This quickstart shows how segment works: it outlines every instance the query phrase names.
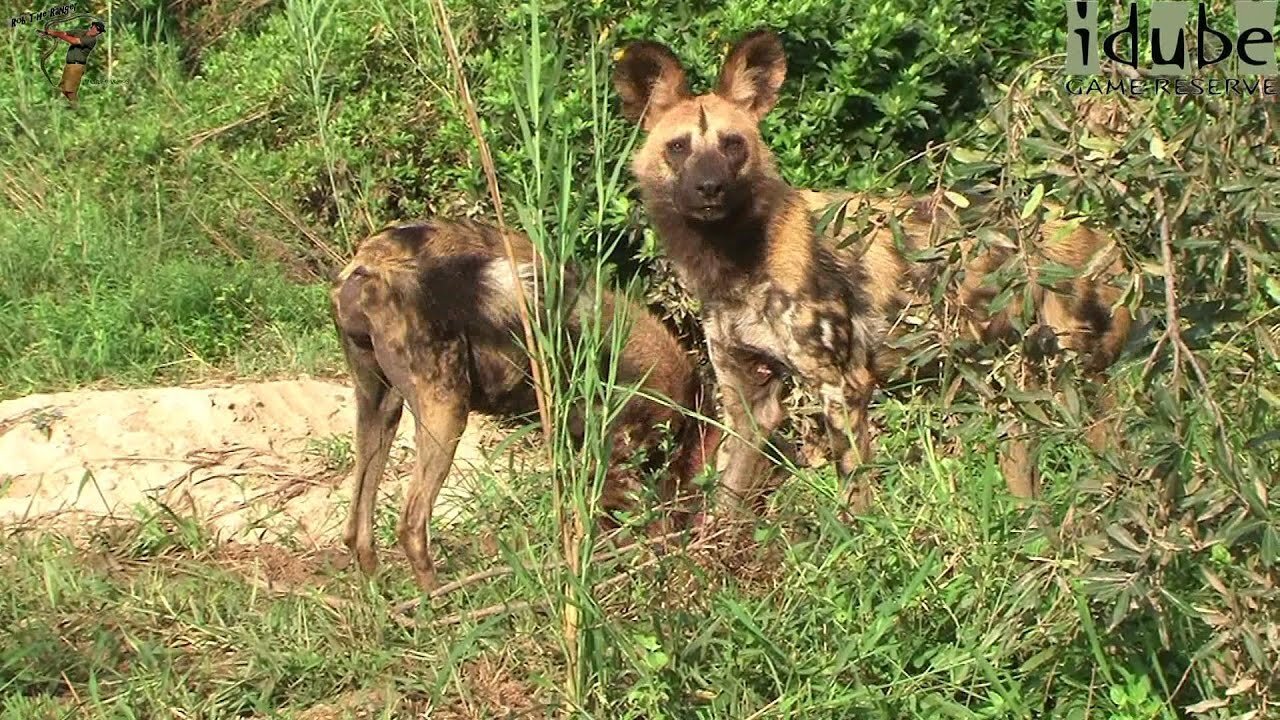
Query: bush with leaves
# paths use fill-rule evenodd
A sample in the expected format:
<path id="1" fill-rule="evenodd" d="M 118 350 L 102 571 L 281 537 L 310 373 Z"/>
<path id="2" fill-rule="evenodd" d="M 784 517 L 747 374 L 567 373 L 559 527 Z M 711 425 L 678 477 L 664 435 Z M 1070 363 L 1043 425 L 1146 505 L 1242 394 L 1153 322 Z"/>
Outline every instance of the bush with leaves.
<path id="1" fill-rule="evenodd" d="M 1280 115 L 1275 104 L 1259 96 L 1078 96 L 1065 92 L 1058 72 L 1030 67 L 1012 84 L 999 86 L 989 117 L 955 145 L 935 170 L 945 187 L 964 187 L 984 183 L 993 188 L 991 204 L 967 219 L 966 233 L 995 225 L 1022 243 L 1034 237 L 1034 224 L 1056 213 L 1041 206 L 1041 197 L 1114 233 L 1136 275 L 1123 301 L 1141 313 L 1138 326 L 1112 381 L 1120 387 L 1121 449 L 1109 451 L 1078 485 L 1049 487 L 1056 542 L 1072 565 L 1048 564 L 1022 581 L 1025 590 L 1039 594 L 1080 593 L 1088 607 L 1058 602 L 1044 621 L 1055 635 L 1088 637 L 1097 665 L 1116 693 L 1118 717 L 1139 687 L 1121 670 L 1139 668 L 1156 680 L 1162 697 L 1205 717 L 1262 717 L 1275 708 L 1280 681 L 1280 432 L 1280 283 L 1276 280 L 1280 254 L 1280 172 L 1273 138 Z M 1056 376 L 1056 393 L 1029 394 L 1007 404 L 1028 418 L 1049 445 L 1041 463 L 1056 476 L 1054 445 L 1073 445 L 1087 417 L 1078 399 L 1094 391 L 1065 369 Z M 1014 270 L 1003 289 L 1006 301 L 1019 308 L 1032 282 Z M 1000 375 L 1001 357 L 959 373 L 967 382 L 984 383 L 983 374 Z M 972 422 L 955 428 L 964 443 Z"/>

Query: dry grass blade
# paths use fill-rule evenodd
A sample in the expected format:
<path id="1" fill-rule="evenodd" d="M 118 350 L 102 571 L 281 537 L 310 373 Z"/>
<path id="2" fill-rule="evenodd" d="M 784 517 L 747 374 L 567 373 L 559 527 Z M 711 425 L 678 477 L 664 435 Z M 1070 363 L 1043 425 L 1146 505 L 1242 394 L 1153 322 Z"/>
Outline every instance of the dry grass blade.
<path id="1" fill-rule="evenodd" d="M 257 111 L 224 125 L 192 134 L 186 139 L 189 144 L 189 149 L 195 149 L 208 140 L 242 126 L 253 122 L 266 116 L 271 110 L 265 106 Z"/>
<path id="2" fill-rule="evenodd" d="M 4 192 L 15 209 L 22 210 L 30 205 L 42 213 L 48 210 L 41 197 L 37 194 L 26 184 L 6 171 L 2 174 L 4 178 Z"/>
<path id="3" fill-rule="evenodd" d="M 244 260 L 244 256 L 230 244 L 230 242 L 213 228 L 208 225 L 205 221 L 193 212 L 190 215 L 211 240 L 221 249 L 229 255 L 237 260 Z"/>
<path id="4" fill-rule="evenodd" d="M 433 628 L 438 628 L 461 623 L 470 620 L 479 620 L 501 614 L 518 612 L 543 605 L 546 601 L 541 600 L 537 601 L 520 601 L 489 606 L 473 611 L 462 611 L 431 622 L 428 627 Z"/>

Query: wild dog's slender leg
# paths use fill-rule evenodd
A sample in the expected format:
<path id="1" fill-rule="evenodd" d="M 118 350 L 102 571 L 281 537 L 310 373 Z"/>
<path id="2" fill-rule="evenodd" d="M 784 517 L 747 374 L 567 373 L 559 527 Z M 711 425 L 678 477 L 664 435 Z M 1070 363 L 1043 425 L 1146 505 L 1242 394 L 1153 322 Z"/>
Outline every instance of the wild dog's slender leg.
<path id="1" fill-rule="evenodd" d="M 1021 498 L 1033 498 L 1039 494 L 1039 473 L 1035 455 L 1038 443 L 1025 419 L 1017 417 L 1010 423 L 1009 432 L 999 459 L 1000 469 L 1009 491 L 1013 496 Z M 1039 366 L 1031 362 L 1023 360 L 1018 385 L 1020 390 L 1025 392 L 1033 391 L 1039 387 Z"/>
<path id="2" fill-rule="evenodd" d="M 1100 455 L 1106 451 L 1109 446 L 1119 441 L 1120 437 L 1118 425 L 1115 415 L 1115 391 L 1111 388 L 1105 373 L 1090 373 L 1086 378 L 1086 383 L 1093 385 L 1098 389 L 1093 404 L 1093 414 L 1095 418 L 1085 433 L 1086 442 L 1094 452 Z"/>
<path id="3" fill-rule="evenodd" d="M 722 389 L 728 434 L 722 446 L 722 471 L 716 505 L 737 510 L 756 503 L 761 478 L 769 461 L 763 446 L 786 417 L 781 401 L 782 378 L 771 372 L 761 372 L 756 364 L 748 367 L 717 348 L 713 342 L 710 347 L 710 354 L 717 381 Z"/>
<path id="4" fill-rule="evenodd" d="M 399 541 L 406 554 L 418 584 L 425 593 L 436 587 L 436 574 L 431 556 L 429 526 L 435 503 L 452 464 L 459 440 L 465 428 L 469 411 L 464 394 L 456 397 L 443 396 L 434 388 L 420 388 L 415 402 L 419 410 L 415 436 L 418 458 L 413 479 L 408 489 L 400 520 Z"/>
<path id="5" fill-rule="evenodd" d="M 777 456 L 782 462 L 766 470 L 756 482 L 752 509 L 757 515 L 761 515 L 766 511 L 768 498 L 785 480 L 789 473 L 789 468 L 800 465 L 799 453 L 794 441 L 784 437 L 780 431 L 775 433 L 768 441 L 776 450 Z"/>
<path id="6" fill-rule="evenodd" d="M 360 570 L 371 575 L 378 567 L 374 537 L 374 511 L 378 487 L 382 478 L 403 410 L 403 396 L 379 370 L 372 350 L 358 347 L 350 337 L 342 334 L 341 342 L 352 375 L 355 392 L 357 415 L 356 433 L 355 482 L 345 532 L 345 544 L 356 557 Z"/>
<path id="7" fill-rule="evenodd" d="M 1039 472 L 1033 456 L 1037 445 L 1029 434 L 1026 422 L 1020 419 L 1014 422 L 1000 459 L 1000 468 L 1011 495 L 1022 498 L 1033 498 L 1039 494 Z"/>
<path id="8" fill-rule="evenodd" d="M 850 511 L 863 512 L 870 504 L 870 486 L 853 478 L 859 466 L 871 458 L 871 444 L 868 423 L 868 409 L 875 385 L 872 372 L 863 364 L 854 368 L 840 385 L 831 384 L 820 387 L 832 457 L 839 473 L 843 497 Z"/>
<path id="9" fill-rule="evenodd" d="M 1000 457 L 1000 469 L 1011 495 L 1022 498 L 1034 498 L 1040 494 L 1040 479 L 1036 456 L 1039 443 L 1027 422 L 1019 416 L 1010 425 L 1009 434 Z M 1023 343 L 1021 367 L 1017 384 L 1020 390 L 1026 392 L 1033 391 L 1042 386 L 1041 377 L 1047 359 L 1058 352 L 1058 341 L 1053 329 L 1046 325 L 1036 325 L 1029 329 Z"/>
<path id="10" fill-rule="evenodd" d="M 1115 392 L 1106 371 L 1117 359 L 1130 333 L 1132 324 L 1132 313 L 1125 307 L 1119 307 L 1111 315 L 1109 328 L 1096 340 L 1095 347 L 1086 367 L 1087 381 L 1098 389 L 1094 410 L 1097 419 L 1086 433 L 1086 440 L 1095 452 L 1102 453 L 1109 444 L 1121 445 L 1122 439 L 1115 414 Z"/>
<path id="11" fill-rule="evenodd" d="M 391 327 L 373 337 L 374 350 L 380 366 L 395 386 L 402 388 L 416 422 L 415 437 L 417 457 L 414 475 L 408 488 L 401 514 L 398 535 L 419 586 L 425 592 L 435 588 L 435 572 L 430 550 L 429 525 L 435 502 L 451 467 L 458 442 L 466 426 L 471 391 L 468 367 L 468 348 L 465 338 L 420 327 L 408 313 L 397 313 L 395 317 L 403 322 L 403 326 Z"/>

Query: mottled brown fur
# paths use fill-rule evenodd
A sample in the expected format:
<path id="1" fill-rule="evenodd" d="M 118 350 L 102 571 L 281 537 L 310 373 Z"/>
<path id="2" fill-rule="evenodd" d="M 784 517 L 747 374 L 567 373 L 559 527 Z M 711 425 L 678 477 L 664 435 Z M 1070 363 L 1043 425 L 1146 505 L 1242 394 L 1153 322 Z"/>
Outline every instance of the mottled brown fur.
<path id="1" fill-rule="evenodd" d="M 757 126 L 776 101 L 787 66 L 781 44 L 771 32 L 755 32 L 740 40 L 730 52 L 713 92 L 695 96 L 688 91 L 681 63 L 668 48 L 653 42 L 635 43 L 625 48 L 613 75 L 625 115 L 648 131 L 632 162 L 649 216 L 684 286 L 701 301 L 710 357 L 724 397 L 727 424 L 736 436 L 727 438 L 720 489 L 730 502 L 755 494 L 765 461 L 758 449 L 785 418 L 781 400 L 783 377 L 790 375 L 820 395 L 836 464 L 856 510 L 866 504 L 865 489 L 850 481 L 854 469 L 871 453 L 867 409 L 874 388 L 898 362 L 885 345 L 901 313 L 934 279 L 930 270 L 907 260 L 894 246 L 891 229 L 883 225 L 864 243 L 845 248 L 815 231 L 815 211 L 836 199 L 832 194 L 791 188 L 781 177 Z M 1041 323 L 1066 333 L 1064 343 L 1094 351 L 1094 366 L 1110 364 L 1128 330 L 1128 313 L 1110 314 L 1111 293 L 1092 279 L 1080 279 L 1062 293 L 1040 296 Z M 987 317 L 981 306 L 988 297 L 979 280 L 1004 260 L 996 253 L 974 258 L 958 300 L 967 312 L 973 332 L 990 342 L 1008 326 L 1006 317 Z M 922 247 L 931 241 L 930 228 L 939 213 L 937 204 L 904 196 L 887 200 L 861 199 L 901 213 L 910 243 Z M 1080 266 L 1104 240 L 1083 227 L 1041 249 L 1046 256 Z M 1033 490 L 1025 479 L 1009 477 L 1010 488 L 1023 496 Z"/>
<path id="2" fill-rule="evenodd" d="M 357 403 L 355 491 L 346 529 L 346 543 L 366 573 L 378 566 L 373 536 L 373 511 L 377 490 L 405 401 L 416 419 L 417 464 L 401 515 L 399 537 L 420 586 L 427 591 L 436 583 L 427 532 L 432 510 L 470 412 L 513 418 L 537 412 L 528 357 L 522 349 L 516 282 L 523 283 L 529 297 L 535 252 L 526 235 L 508 233 L 517 267 L 509 265 L 498 228 L 479 222 L 434 220 L 390 226 L 360 242 L 353 260 L 340 272 L 331 292 L 334 319 L 354 383 Z M 611 464 L 601 504 L 613 510 L 625 505 L 624 492 L 635 477 L 616 468 L 639 451 L 646 452 L 646 469 L 661 469 L 663 460 L 656 451 L 664 425 L 675 434 L 677 449 L 658 493 L 670 501 L 683 483 L 704 465 L 704 447 L 716 440 L 703 424 L 662 403 L 634 395 L 611 427 Z M 701 402 L 700 385 L 687 354 L 660 321 L 641 307 L 629 307 L 630 328 L 618 364 L 618 382 L 628 384 L 643 380 L 641 389 L 697 411 Z M 606 292 L 600 308 L 583 306 L 587 295 L 579 294 L 563 307 L 570 330 L 576 333 L 578 312 L 598 313 L 608 331 L 618 299 Z M 581 436 L 581 417 L 568 417 L 571 431 Z M 566 287 L 576 287 L 575 273 L 567 272 Z"/>

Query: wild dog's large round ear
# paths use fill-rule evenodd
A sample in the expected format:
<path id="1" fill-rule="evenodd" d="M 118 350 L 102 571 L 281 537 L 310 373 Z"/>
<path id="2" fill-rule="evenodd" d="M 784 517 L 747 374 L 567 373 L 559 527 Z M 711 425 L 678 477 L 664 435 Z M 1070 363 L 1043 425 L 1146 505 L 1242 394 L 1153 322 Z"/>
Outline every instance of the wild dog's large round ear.
<path id="1" fill-rule="evenodd" d="M 786 57 L 780 38 L 773 31 L 761 29 L 750 33 L 737 42 L 728 54 L 719 76 L 716 94 L 742 107 L 759 119 L 764 117 L 777 102 L 780 89 L 786 74 Z"/>
<path id="2" fill-rule="evenodd" d="M 644 129 L 650 129 L 659 117 L 679 101 L 688 97 L 686 74 L 681 63 L 672 51 L 660 43 L 649 41 L 638 41 L 623 47 L 614 69 L 613 83 L 622 101 L 622 110 L 625 117 L 632 122 L 637 122 L 644 118 Z"/>

